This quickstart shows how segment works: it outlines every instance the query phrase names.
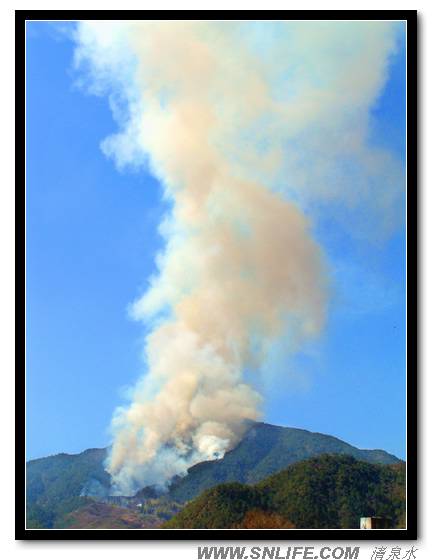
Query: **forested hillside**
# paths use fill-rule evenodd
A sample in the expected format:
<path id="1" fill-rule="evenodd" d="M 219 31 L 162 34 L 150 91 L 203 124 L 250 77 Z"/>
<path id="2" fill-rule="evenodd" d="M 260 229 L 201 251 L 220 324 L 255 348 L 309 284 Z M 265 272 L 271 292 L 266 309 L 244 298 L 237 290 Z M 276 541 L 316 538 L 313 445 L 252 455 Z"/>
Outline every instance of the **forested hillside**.
<path id="1" fill-rule="evenodd" d="M 252 486 L 239 483 L 222 484 L 208 490 L 185 506 L 183 510 L 163 526 L 173 528 L 210 528 L 261 527 L 263 523 L 271 524 L 273 518 L 273 527 L 320 528 L 359 528 L 360 516 L 380 516 L 389 518 L 393 527 L 405 527 L 405 464 L 387 465 L 375 465 L 344 455 L 323 455 L 318 457 L 299 462 L 276 474 Z"/>

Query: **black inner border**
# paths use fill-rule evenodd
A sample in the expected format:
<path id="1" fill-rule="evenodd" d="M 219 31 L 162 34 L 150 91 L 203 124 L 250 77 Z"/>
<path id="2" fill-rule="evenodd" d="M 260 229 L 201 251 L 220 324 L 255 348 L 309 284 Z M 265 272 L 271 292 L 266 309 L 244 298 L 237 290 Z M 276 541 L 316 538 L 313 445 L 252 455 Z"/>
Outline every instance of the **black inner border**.
<path id="1" fill-rule="evenodd" d="M 15 10 L 15 119 L 16 125 L 15 148 L 16 199 L 15 222 L 16 250 L 16 290 L 15 303 L 17 314 L 15 326 L 16 343 L 15 352 L 16 365 L 15 378 L 16 387 L 15 400 L 16 443 L 15 466 L 15 539 L 20 540 L 146 540 L 157 541 L 178 540 L 271 541 L 277 540 L 358 541 L 413 540 L 418 538 L 417 512 L 418 434 L 417 361 L 418 347 L 417 318 L 418 258 L 417 129 L 417 10 L 176 10 Z M 407 529 L 365 531 L 350 529 L 296 529 L 286 530 L 165 529 L 106 530 L 30 529 L 25 528 L 25 396 L 25 370 L 26 366 L 25 327 L 25 156 L 25 26 L 27 20 L 102 20 L 243 20 L 247 19 L 268 20 L 402 20 L 407 22 L 407 251 Z"/>

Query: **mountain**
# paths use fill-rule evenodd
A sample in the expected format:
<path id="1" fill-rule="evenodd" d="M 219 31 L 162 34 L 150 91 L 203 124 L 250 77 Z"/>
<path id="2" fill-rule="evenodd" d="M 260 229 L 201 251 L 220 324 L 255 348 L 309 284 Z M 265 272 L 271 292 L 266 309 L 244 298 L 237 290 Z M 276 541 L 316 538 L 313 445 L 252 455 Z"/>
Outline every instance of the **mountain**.
<path id="1" fill-rule="evenodd" d="M 264 423 L 253 423 L 239 444 L 232 450 L 226 453 L 222 459 L 199 463 L 191 467 L 185 476 L 176 478 L 171 485 L 169 493 L 172 498 L 178 501 L 186 501 L 192 499 L 206 489 L 221 483 L 230 482 L 255 483 L 295 462 L 325 453 L 338 454 L 345 454 L 375 464 L 391 464 L 399 462 L 398 458 L 381 450 L 361 450 L 331 436 L 295 428 L 276 426 Z"/>
<path id="2" fill-rule="evenodd" d="M 104 470 L 104 462 L 107 450 L 104 448 L 90 449 L 78 454 L 68 454 L 64 453 L 39 459 L 27 461 L 27 499 L 29 503 L 40 500 L 53 498 L 58 499 L 79 496 L 85 494 L 88 488 L 105 495 L 110 487 L 110 475 Z"/>
<path id="3" fill-rule="evenodd" d="M 103 467 L 108 449 L 90 449 L 78 454 L 60 454 L 27 462 L 27 527 L 52 527 L 64 522 L 66 514 L 99 502 L 136 510 L 139 504 L 149 504 L 151 499 L 157 499 L 153 506 L 162 523 L 168 513 L 178 511 L 178 502 L 185 502 L 192 499 L 210 487 L 226 482 L 255 483 L 295 462 L 326 453 L 344 454 L 373 463 L 391 464 L 399 462 L 398 458 L 380 450 L 360 450 L 334 437 L 295 428 L 281 427 L 263 423 L 252 423 L 245 435 L 238 445 L 221 459 L 202 462 L 190 468 L 184 476 L 175 477 L 163 499 L 158 492 L 150 488 L 143 489 L 134 497 L 110 497 L 110 477 Z"/>
<path id="4" fill-rule="evenodd" d="M 27 526 L 31 528 L 41 528 L 53 527 L 58 519 L 67 513 L 93 502 L 85 495 L 91 493 L 98 496 L 108 495 L 110 486 L 110 476 L 104 469 L 104 462 L 106 455 L 106 449 L 90 449 L 78 454 L 68 454 L 64 453 L 44 458 L 28 461 L 26 471 L 26 490 Z"/>
<path id="5" fill-rule="evenodd" d="M 360 516 L 378 516 L 390 518 L 392 527 L 405 527 L 405 464 L 377 465 L 358 460 L 351 456 L 326 454 L 296 463 L 254 485 L 247 485 L 236 482 L 222 484 L 209 489 L 186 505 L 180 512 L 162 526 L 168 528 L 359 528 Z"/>
<path id="6" fill-rule="evenodd" d="M 110 476 L 103 468 L 107 449 L 89 449 L 79 454 L 61 454 L 27 462 L 27 528 L 145 528 L 158 526 L 178 512 L 182 506 L 154 489 L 149 487 L 142 489 L 134 497 L 122 496 L 110 496 L 111 481 Z"/>

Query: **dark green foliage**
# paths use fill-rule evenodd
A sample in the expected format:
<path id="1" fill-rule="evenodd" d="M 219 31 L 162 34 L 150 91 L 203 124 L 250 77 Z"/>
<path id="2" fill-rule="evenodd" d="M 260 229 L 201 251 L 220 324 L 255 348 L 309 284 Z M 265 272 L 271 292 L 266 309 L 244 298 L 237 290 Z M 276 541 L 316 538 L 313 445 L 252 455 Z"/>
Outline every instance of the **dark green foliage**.
<path id="1" fill-rule="evenodd" d="M 284 471 L 261 482 L 258 486 L 266 495 L 269 507 L 292 521 L 297 527 L 318 528 L 358 528 L 360 516 L 381 516 L 391 518 L 393 527 L 397 525 L 401 513 L 405 507 L 405 466 L 402 462 L 397 466 L 374 465 L 346 456 L 323 455 L 291 466 Z"/>
<path id="2" fill-rule="evenodd" d="M 185 501 L 192 499 L 206 489 L 221 483 L 234 481 L 246 483 L 255 483 L 295 462 L 326 453 L 346 454 L 371 463 L 378 463 L 389 464 L 399 462 L 398 458 L 380 450 L 360 450 L 334 437 L 299 429 L 275 426 L 263 423 L 253 423 L 243 439 L 233 450 L 225 454 L 223 459 L 199 463 L 188 470 L 188 474 L 183 477 L 177 477 L 170 489 L 170 495 L 174 500 Z"/>
<path id="3" fill-rule="evenodd" d="M 375 465 L 357 460 L 350 456 L 338 455 L 322 455 L 318 457 L 299 462 L 253 486 L 238 484 L 223 484 L 208 490 L 191 502 L 163 527 L 182 528 L 227 528 L 240 523 L 246 512 L 255 508 L 274 513 L 291 522 L 298 528 L 359 528 L 359 521 L 361 516 L 380 516 L 390 518 L 393 527 L 403 526 L 405 510 L 405 463 L 391 466 Z"/>
<path id="4" fill-rule="evenodd" d="M 236 524 L 240 523 L 248 510 L 259 507 L 261 503 L 261 493 L 254 488 L 238 483 L 227 483 L 206 491 L 199 497 L 186 507 L 172 519 L 163 525 L 164 528 L 229 528 Z"/>

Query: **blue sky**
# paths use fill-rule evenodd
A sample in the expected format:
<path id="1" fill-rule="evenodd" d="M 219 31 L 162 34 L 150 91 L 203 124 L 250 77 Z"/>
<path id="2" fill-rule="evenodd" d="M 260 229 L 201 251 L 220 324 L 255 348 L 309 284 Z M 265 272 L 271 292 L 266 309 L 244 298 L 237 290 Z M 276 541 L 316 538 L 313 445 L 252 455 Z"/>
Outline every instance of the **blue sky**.
<path id="1" fill-rule="evenodd" d="M 86 95 L 74 85 L 76 77 L 72 69 L 73 43 L 47 23 L 30 23 L 27 35 L 27 454 L 29 458 L 107 445 L 109 421 L 124 392 L 141 374 L 143 327 L 127 318 L 127 306 L 141 293 L 149 275 L 154 271 L 153 258 L 163 243 L 156 230 L 164 211 L 159 183 L 146 172 L 119 172 L 100 150 L 100 142 L 116 130 L 106 98 Z M 328 325 L 320 339 L 289 359 L 280 348 L 275 350 L 272 370 L 278 369 L 277 383 L 263 381 L 266 421 L 332 434 L 360 447 L 381 448 L 405 458 L 405 235 L 402 227 L 388 239 L 377 243 L 348 237 L 338 222 L 318 220 L 315 234 L 323 246 L 334 277 Z M 405 56 L 402 48 L 393 58 L 388 83 L 373 111 L 372 143 L 388 148 L 402 161 L 405 149 Z M 284 376 L 284 368 L 294 373 Z"/>

